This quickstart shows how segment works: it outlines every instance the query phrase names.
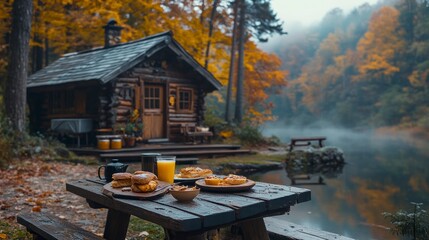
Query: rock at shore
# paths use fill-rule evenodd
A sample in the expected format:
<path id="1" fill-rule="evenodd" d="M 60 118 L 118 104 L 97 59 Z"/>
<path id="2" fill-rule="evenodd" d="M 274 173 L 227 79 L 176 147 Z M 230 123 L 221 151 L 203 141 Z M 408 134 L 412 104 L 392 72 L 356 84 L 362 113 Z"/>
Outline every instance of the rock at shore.
<path id="1" fill-rule="evenodd" d="M 328 146 L 319 148 L 315 148 L 311 146 L 304 149 L 296 149 L 286 154 L 286 168 L 288 175 L 293 176 L 299 174 L 312 174 L 319 173 L 327 177 L 333 177 L 337 175 L 342 172 L 342 168 L 345 163 L 343 151 L 337 147 Z"/>

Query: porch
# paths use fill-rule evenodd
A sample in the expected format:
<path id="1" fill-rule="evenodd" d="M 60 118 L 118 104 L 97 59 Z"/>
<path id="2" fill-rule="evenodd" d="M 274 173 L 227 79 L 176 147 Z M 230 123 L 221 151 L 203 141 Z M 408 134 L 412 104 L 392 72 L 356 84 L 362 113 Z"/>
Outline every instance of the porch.
<path id="1" fill-rule="evenodd" d="M 168 143 L 157 144 L 138 144 L 134 147 L 128 148 L 115 149 L 101 150 L 95 147 L 72 147 L 68 149 L 78 155 L 88 155 L 97 157 L 102 161 L 110 160 L 114 158 L 123 161 L 140 161 L 142 153 L 159 153 L 163 155 L 173 155 L 177 157 L 178 162 L 185 161 L 196 162 L 199 157 L 212 158 L 229 155 L 251 154 L 255 153 L 249 149 L 242 149 L 241 145 L 225 144 L 202 144 Z"/>

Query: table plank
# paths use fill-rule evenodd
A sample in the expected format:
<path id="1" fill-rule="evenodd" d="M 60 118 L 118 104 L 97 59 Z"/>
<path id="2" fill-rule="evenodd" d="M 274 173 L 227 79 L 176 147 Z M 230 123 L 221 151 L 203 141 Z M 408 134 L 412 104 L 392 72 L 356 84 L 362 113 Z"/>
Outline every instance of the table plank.
<path id="1" fill-rule="evenodd" d="M 202 219 L 198 216 L 194 214 L 188 212 L 182 211 L 172 207 L 166 205 L 151 201 L 134 200 L 124 199 L 116 199 L 117 207 L 124 211 L 128 212 L 133 215 L 138 217 L 149 221 L 162 226 L 168 229 L 176 231 L 193 231 L 200 230 L 203 225 Z"/>
<path id="2" fill-rule="evenodd" d="M 82 197 L 90 200 L 106 207 L 109 208 L 113 207 L 113 203 L 112 199 L 102 193 L 103 189 L 102 188 L 103 185 L 93 182 L 85 180 L 76 180 L 78 181 L 74 181 L 68 182 L 66 184 L 66 190 L 75 194 Z"/>
<path id="3" fill-rule="evenodd" d="M 154 202 L 160 203 L 177 209 L 183 211 L 191 213 L 201 217 L 204 228 L 208 228 L 213 226 L 222 225 L 234 222 L 236 220 L 235 213 L 232 208 L 209 202 L 196 198 L 192 201 L 188 202 L 180 202 L 175 199 L 171 194 L 167 194 L 161 198 L 154 200 Z"/>
<path id="4" fill-rule="evenodd" d="M 231 194 L 213 193 L 205 192 L 201 192 L 196 198 L 229 207 L 235 210 L 235 214 L 237 219 L 242 219 L 257 215 L 266 211 L 266 205 L 265 201 L 235 195 Z"/>
<path id="5" fill-rule="evenodd" d="M 295 204 L 297 201 L 297 194 L 286 190 L 280 185 L 262 183 L 258 181 L 255 186 L 249 191 L 236 193 L 234 194 L 241 196 L 248 197 L 264 201 L 266 202 L 268 210 L 272 210 L 283 209 Z"/>

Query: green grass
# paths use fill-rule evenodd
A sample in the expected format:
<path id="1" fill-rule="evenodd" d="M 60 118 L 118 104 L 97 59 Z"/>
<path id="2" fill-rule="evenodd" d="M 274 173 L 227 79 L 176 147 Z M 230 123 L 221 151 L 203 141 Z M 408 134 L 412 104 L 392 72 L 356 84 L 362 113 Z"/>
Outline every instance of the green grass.
<path id="1" fill-rule="evenodd" d="M 29 240 L 33 239 L 31 234 L 29 232 L 28 233 L 24 227 L 17 224 L 11 224 L 9 221 L 5 220 L 0 220 L 0 239 L 6 239 L 11 240 L 15 239 L 24 240 Z M 5 238 L 1 238 L 4 237 L 5 235 Z"/>
<path id="2" fill-rule="evenodd" d="M 131 217 L 128 229 L 128 235 L 132 235 L 126 238 L 131 240 L 136 239 L 141 239 L 145 236 L 139 236 L 141 232 L 146 232 L 149 234 L 143 239 L 148 240 L 153 240 L 164 239 L 164 231 L 162 227 L 153 223 L 149 222 L 133 216 L 131 216 Z"/>

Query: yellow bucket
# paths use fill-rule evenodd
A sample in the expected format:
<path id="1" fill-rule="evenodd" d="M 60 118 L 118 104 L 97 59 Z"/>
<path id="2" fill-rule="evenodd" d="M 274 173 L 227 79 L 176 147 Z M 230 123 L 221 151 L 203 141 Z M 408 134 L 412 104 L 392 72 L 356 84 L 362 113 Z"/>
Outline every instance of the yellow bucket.
<path id="1" fill-rule="evenodd" d="M 122 147 L 122 139 L 112 139 L 111 142 L 111 149 L 121 149 Z"/>
<path id="2" fill-rule="evenodd" d="M 98 139 L 98 149 L 102 150 L 106 150 L 110 149 L 110 140 L 108 139 Z"/>

